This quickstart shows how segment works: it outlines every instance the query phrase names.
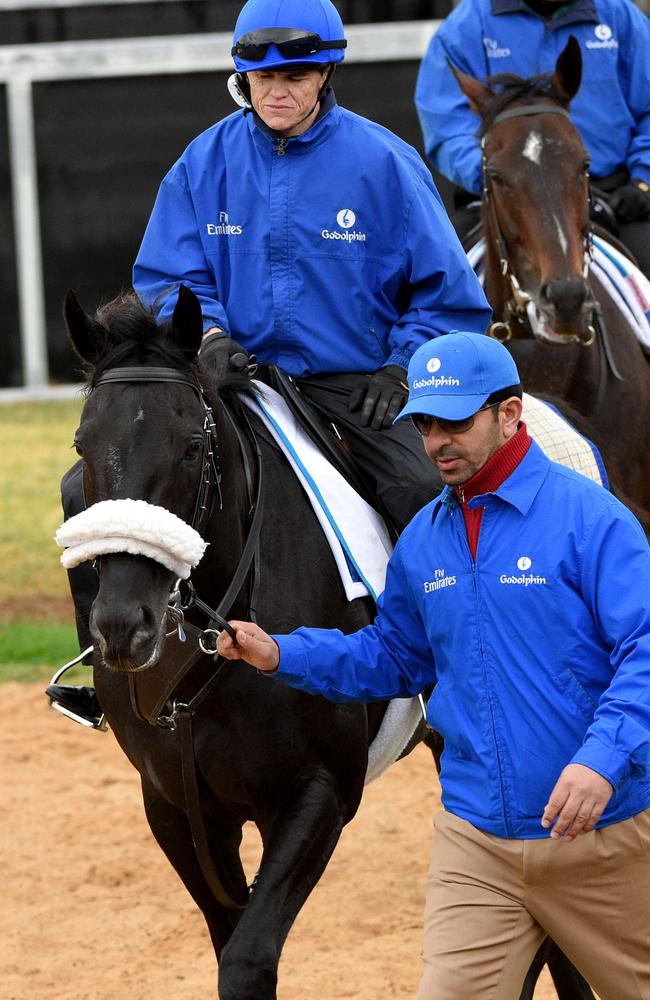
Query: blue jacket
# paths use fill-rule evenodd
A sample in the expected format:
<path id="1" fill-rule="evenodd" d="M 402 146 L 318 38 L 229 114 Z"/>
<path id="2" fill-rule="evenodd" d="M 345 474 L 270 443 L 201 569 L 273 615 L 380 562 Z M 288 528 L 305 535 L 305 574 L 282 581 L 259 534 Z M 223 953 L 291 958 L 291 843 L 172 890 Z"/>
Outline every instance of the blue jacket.
<path id="1" fill-rule="evenodd" d="M 414 350 L 429 338 L 460 328 L 484 333 L 492 313 L 448 219 L 428 169 L 416 151 L 387 130 L 333 104 L 303 136 L 281 141 L 259 127 L 253 115 L 234 113 L 195 139 L 163 181 L 134 268 L 134 287 L 146 302 L 158 301 L 159 314 L 170 317 L 180 281 L 192 289 L 201 301 L 206 328 L 221 326 L 263 362 L 276 363 L 293 375 L 340 371 L 372 371 L 390 362 L 406 366 Z"/>
<path id="2" fill-rule="evenodd" d="M 462 0 L 432 39 L 420 69 L 416 91 L 416 102 L 427 153 L 437 170 L 464 188 L 480 194 L 481 158 L 476 136 L 480 119 L 473 113 L 446 63 L 447 56 L 460 70 L 482 80 L 497 73 L 512 73 L 525 78 L 540 73 L 554 73 L 556 60 L 572 34 L 579 40 L 583 63 L 582 85 L 571 105 L 572 117 L 592 158 L 591 174 L 596 178 L 606 176 L 625 165 L 631 177 L 650 182 L 650 20 L 629 0 L 578 0 L 559 6 L 556 15 L 546 23 L 520 0 Z"/>
<path id="3" fill-rule="evenodd" d="M 610 493 L 573 471 L 549 461 L 534 441 L 519 466 L 497 491 L 470 500 L 470 507 L 484 505 L 476 562 L 471 557 L 463 516 L 454 492 L 449 487 L 417 515 L 401 535 L 389 565 L 386 586 L 375 623 L 348 637 L 335 630 L 300 629 L 289 636 L 276 636 L 281 654 L 278 677 L 291 685 L 339 701 L 407 697 L 436 683 L 427 711 L 428 721 L 445 738 L 441 775 L 443 803 L 448 810 L 489 833 L 507 838 L 540 838 L 549 835 L 540 825 L 543 808 L 563 768 L 571 762 L 584 764 L 603 775 L 616 789 L 598 825 L 619 822 L 650 806 L 650 550 L 638 522 Z"/>

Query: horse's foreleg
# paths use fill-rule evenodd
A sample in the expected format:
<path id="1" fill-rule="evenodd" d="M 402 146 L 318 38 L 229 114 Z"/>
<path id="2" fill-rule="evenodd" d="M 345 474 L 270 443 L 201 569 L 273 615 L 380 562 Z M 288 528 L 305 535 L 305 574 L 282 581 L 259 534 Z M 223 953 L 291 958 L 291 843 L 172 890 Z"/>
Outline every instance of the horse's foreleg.
<path id="1" fill-rule="evenodd" d="M 558 996 L 558 1000 L 594 1000 L 594 995 L 588 983 L 553 940 L 549 940 L 549 946 L 547 962 Z"/>
<path id="2" fill-rule="evenodd" d="M 218 903 L 204 878 L 197 860 L 189 824 L 186 814 L 161 797 L 143 777 L 142 787 L 146 816 L 155 839 L 180 877 L 188 891 L 204 915 L 217 959 L 232 934 L 240 915 L 240 911 L 227 910 Z M 233 881 L 245 884 L 245 876 L 239 858 L 238 849 L 241 832 L 236 830 L 228 850 L 220 853 L 220 857 L 228 856 L 228 868 Z"/>
<path id="3" fill-rule="evenodd" d="M 317 768 L 302 776 L 291 788 L 268 826 L 263 819 L 259 821 L 265 844 L 259 872 L 253 887 L 247 908 L 223 953 L 219 968 L 219 1000 L 276 1000 L 277 969 L 283 942 L 297 914 L 322 873 L 340 836 L 344 821 L 340 795 L 334 777 L 324 768 Z"/>

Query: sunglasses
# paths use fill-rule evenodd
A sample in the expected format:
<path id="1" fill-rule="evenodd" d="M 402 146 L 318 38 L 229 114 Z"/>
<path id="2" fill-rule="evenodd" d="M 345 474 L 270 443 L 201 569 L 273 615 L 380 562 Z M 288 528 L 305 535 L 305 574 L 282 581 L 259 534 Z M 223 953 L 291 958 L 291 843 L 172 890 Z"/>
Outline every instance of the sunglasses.
<path id="1" fill-rule="evenodd" d="M 251 61 L 261 61 L 267 53 L 269 46 L 273 44 L 277 47 L 284 58 L 290 59 L 295 58 L 300 59 L 314 54 L 325 49 L 346 48 L 348 40 L 322 40 L 318 33 L 308 32 L 300 29 L 280 28 L 271 28 L 252 31 L 240 37 L 232 48 L 231 55 Z"/>
<path id="2" fill-rule="evenodd" d="M 456 420 L 437 417 L 427 414 L 410 414 L 411 421 L 422 436 L 428 436 L 435 423 L 442 432 L 450 434 L 460 434 L 469 430 L 473 427 L 477 413 L 500 406 L 499 401 L 480 407 L 478 411 L 466 418 Z"/>

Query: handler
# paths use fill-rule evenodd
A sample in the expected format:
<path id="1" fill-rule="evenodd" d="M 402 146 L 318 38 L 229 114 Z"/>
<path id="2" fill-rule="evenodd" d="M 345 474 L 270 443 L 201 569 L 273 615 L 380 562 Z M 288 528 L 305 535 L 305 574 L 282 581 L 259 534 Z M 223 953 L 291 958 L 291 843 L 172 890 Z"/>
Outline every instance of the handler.
<path id="1" fill-rule="evenodd" d="M 331 84 L 335 67 L 343 61 L 347 44 L 340 16 L 330 0 L 248 0 L 236 21 L 232 51 L 237 74 L 232 83 L 244 107 L 195 138 L 163 181 L 134 267 L 133 284 L 141 298 L 155 307 L 161 320 L 170 318 L 181 282 L 193 290 L 201 302 L 206 333 L 224 331 L 256 356 L 258 362 L 275 364 L 299 380 L 301 390 L 338 425 L 355 459 L 370 479 L 399 531 L 441 486 L 410 425 L 391 426 L 407 396 L 406 367 L 414 350 L 429 339 L 459 328 L 485 332 L 491 309 L 452 228 L 428 169 L 418 153 L 388 130 L 338 106 Z M 202 363 L 209 366 L 211 350 L 220 348 L 211 337 L 202 348 Z"/>
<path id="2" fill-rule="evenodd" d="M 467 209 L 468 201 L 476 204 L 481 192 L 481 153 L 477 136 L 480 123 L 449 68 L 447 59 L 466 74 L 482 79 L 502 72 L 523 77 L 554 72 L 556 61 L 572 34 L 580 44 L 583 68 L 581 87 L 571 105 L 572 116 L 591 158 L 592 185 L 598 193 L 593 218 L 611 226 L 636 257 L 642 270 L 650 276 L 650 19 L 630 0 L 461 0 L 433 37 L 420 67 L 415 98 L 427 154 L 436 168 L 458 186 L 455 197 L 458 213 L 454 220 L 460 232 L 467 232 L 478 219 L 478 208 Z M 603 202 L 612 210 L 603 215 Z"/>
<path id="3" fill-rule="evenodd" d="M 270 636 L 252 623 L 234 622 L 238 645 L 223 631 L 218 650 L 230 660 L 244 659 L 277 681 L 338 701 L 408 697 L 436 684 L 427 709 L 428 721 L 445 739 L 440 776 L 444 811 L 438 814 L 425 911 L 424 970 L 418 1000 L 517 1000 L 529 964 L 548 933 L 604 999 L 645 1000 L 650 996 L 650 650 L 650 551 L 638 521 L 610 493 L 578 474 L 550 461 L 530 438 L 523 422 L 520 379 L 509 352 L 495 340 L 460 332 L 421 346 L 409 365 L 410 400 L 398 419 L 410 418 L 423 436 L 425 450 L 446 484 L 442 494 L 419 512 L 401 535 L 389 565 L 386 586 L 375 623 L 347 637 L 338 631 L 304 628 L 286 636 Z"/>

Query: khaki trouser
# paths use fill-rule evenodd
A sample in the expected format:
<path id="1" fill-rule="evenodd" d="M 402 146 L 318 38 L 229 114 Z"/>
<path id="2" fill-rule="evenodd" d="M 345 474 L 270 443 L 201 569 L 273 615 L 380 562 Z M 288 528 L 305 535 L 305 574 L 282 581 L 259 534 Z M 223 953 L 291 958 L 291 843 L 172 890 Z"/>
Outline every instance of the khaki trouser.
<path id="1" fill-rule="evenodd" d="M 584 834 L 571 843 L 549 840 L 509 840 L 483 833 L 467 822 L 445 811 L 438 814 L 426 896 L 424 941 L 424 971 L 417 1000 L 518 1000 L 524 979 L 534 955 L 546 934 L 552 937 L 603 1000 L 650 1000 L 650 809 L 626 821 Z"/>

